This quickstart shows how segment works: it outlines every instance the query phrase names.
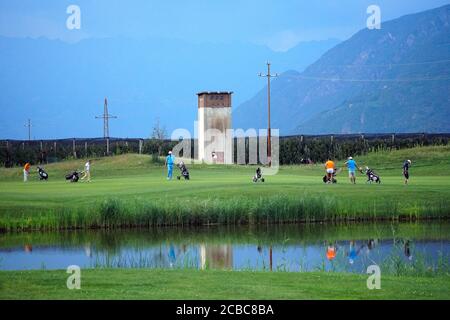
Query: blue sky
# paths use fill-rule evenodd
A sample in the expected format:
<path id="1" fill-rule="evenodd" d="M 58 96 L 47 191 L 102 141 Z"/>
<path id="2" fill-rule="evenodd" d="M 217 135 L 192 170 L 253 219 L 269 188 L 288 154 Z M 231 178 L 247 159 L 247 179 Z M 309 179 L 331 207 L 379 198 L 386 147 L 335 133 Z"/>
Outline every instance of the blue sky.
<path id="1" fill-rule="evenodd" d="M 275 51 L 286 51 L 303 41 L 334 39 L 346 40 L 366 26 L 368 6 L 375 4 L 380 6 L 383 21 L 449 4 L 450 0 L 334 0 L 311 1 L 297 0 L 40 0 L 0 0 L 0 36 L 59 39 L 69 43 L 84 39 L 95 39 L 72 45 L 50 41 L 18 41 L 2 38 L 5 51 L 0 52 L 1 76 L 4 93 L 0 97 L 0 137 L 11 138 L 26 138 L 27 131 L 23 125 L 29 117 L 33 120 L 33 138 L 80 137 L 100 136 L 102 123 L 93 117 L 102 112 L 104 96 L 109 98 L 111 112 L 121 119 L 111 124 L 112 136 L 124 136 L 147 137 L 155 120 L 159 118 L 169 131 L 178 127 L 192 129 L 197 113 L 196 92 L 204 90 L 234 90 L 233 109 L 252 97 L 267 84 L 256 75 L 264 70 L 267 59 L 273 61 L 273 71 L 281 73 L 293 69 L 298 71 L 317 60 L 327 49 L 312 49 L 317 43 L 307 43 L 286 53 L 275 53 L 260 45 L 266 46 Z M 78 5 L 81 10 L 81 30 L 68 30 L 66 26 L 68 5 Z M 87 120 L 68 126 L 63 121 L 81 110 L 88 116 Z M 104 58 L 105 48 L 114 48 Z M 145 39 L 149 41 L 129 41 L 129 39 Z M 65 105 L 64 113 L 59 111 L 61 105 Z M 171 111 L 174 107 L 179 111 L 175 115 Z M 80 63 L 76 54 L 84 57 Z M 114 38 L 100 41 L 99 38 Z"/>
<path id="2" fill-rule="evenodd" d="M 100 37 L 123 37 L 140 38 L 155 37 L 169 39 L 174 38 L 196 43 L 203 42 L 228 43 L 237 42 L 263 44 L 277 51 L 283 51 L 295 46 L 299 41 L 320 40 L 331 38 L 346 39 L 360 29 L 364 28 L 367 17 L 366 8 L 373 3 L 380 6 L 383 20 L 390 20 L 406 14 L 421 11 L 450 3 L 444 0 L 324 0 L 320 1 L 284 0 L 175 0 L 168 1 L 140 0 L 73 0 L 69 1 L 63 0 L 19 0 L 11 1 L 1 0 L 0 5 L 0 35 L 12 37 L 40 37 L 57 38 L 72 42 L 83 38 Z M 67 18 L 66 9 L 70 4 L 77 4 L 81 9 L 81 30 L 66 30 L 65 23 Z"/>

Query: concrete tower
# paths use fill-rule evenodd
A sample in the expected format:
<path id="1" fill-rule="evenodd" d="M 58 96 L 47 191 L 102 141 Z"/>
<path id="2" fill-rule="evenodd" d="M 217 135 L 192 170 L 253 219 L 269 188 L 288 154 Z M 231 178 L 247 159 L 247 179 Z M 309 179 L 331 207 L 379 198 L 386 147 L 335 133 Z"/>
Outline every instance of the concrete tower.
<path id="1" fill-rule="evenodd" d="M 210 163 L 215 163 L 230 164 L 233 162 L 232 155 L 232 138 L 230 134 L 227 130 L 232 128 L 231 116 L 232 112 L 231 108 L 232 104 L 232 92 L 201 92 L 197 94 L 198 96 L 198 159 Z"/>

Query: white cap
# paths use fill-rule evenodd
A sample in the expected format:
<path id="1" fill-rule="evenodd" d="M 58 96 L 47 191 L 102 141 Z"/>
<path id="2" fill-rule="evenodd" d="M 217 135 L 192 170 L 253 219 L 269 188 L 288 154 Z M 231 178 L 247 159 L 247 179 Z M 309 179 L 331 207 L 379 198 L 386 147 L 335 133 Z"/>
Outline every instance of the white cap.
<path id="1" fill-rule="evenodd" d="M 353 158 L 352 157 L 348 157 L 348 160 L 352 160 Z"/>
<path id="2" fill-rule="evenodd" d="M 172 154 L 172 151 L 169 151 L 168 154 Z"/>
<path id="3" fill-rule="evenodd" d="M 407 160 L 408 161 L 411 165 L 411 160 Z"/>

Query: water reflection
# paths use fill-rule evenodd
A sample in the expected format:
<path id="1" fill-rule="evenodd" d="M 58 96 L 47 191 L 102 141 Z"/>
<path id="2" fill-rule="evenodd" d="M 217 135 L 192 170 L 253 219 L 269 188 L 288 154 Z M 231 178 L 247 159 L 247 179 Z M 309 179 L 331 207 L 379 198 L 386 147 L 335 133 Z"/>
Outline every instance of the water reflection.
<path id="1" fill-rule="evenodd" d="M 365 273 L 367 266 L 373 264 L 385 265 L 386 268 L 408 270 L 417 266 L 425 266 L 429 269 L 448 266 L 450 251 L 450 224 L 432 224 L 315 225 L 311 226 L 299 225 L 229 228 L 171 229 L 122 230 L 100 231 L 80 231 L 48 233 L 13 233 L 0 235 L 0 269 L 7 270 L 36 269 L 64 269 L 71 264 L 93 268 L 180 268 L 289 271 L 339 271 Z"/>
<path id="2" fill-rule="evenodd" d="M 200 251 L 201 269 L 211 268 L 214 269 L 233 269 L 233 249 L 231 245 L 211 245 L 201 244 L 200 247 Z"/>

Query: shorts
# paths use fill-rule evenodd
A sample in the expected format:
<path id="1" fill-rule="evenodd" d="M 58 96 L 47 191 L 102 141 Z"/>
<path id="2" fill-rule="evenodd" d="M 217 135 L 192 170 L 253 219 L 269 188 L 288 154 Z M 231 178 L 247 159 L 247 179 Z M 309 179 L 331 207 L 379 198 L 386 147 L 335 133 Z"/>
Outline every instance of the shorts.
<path id="1" fill-rule="evenodd" d="M 326 169 L 327 174 L 333 174 L 334 173 L 334 169 L 330 168 L 331 169 Z"/>
<path id="2" fill-rule="evenodd" d="M 409 179 L 409 172 L 408 171 L 404 171 L 403 174 L 405 178 L 405 179 Z"/>
<path id="3" fill-rule="evenodd" d="M 349 170 L 349 177 L 354 177 L 355 175 L 355 170 Z"/>

